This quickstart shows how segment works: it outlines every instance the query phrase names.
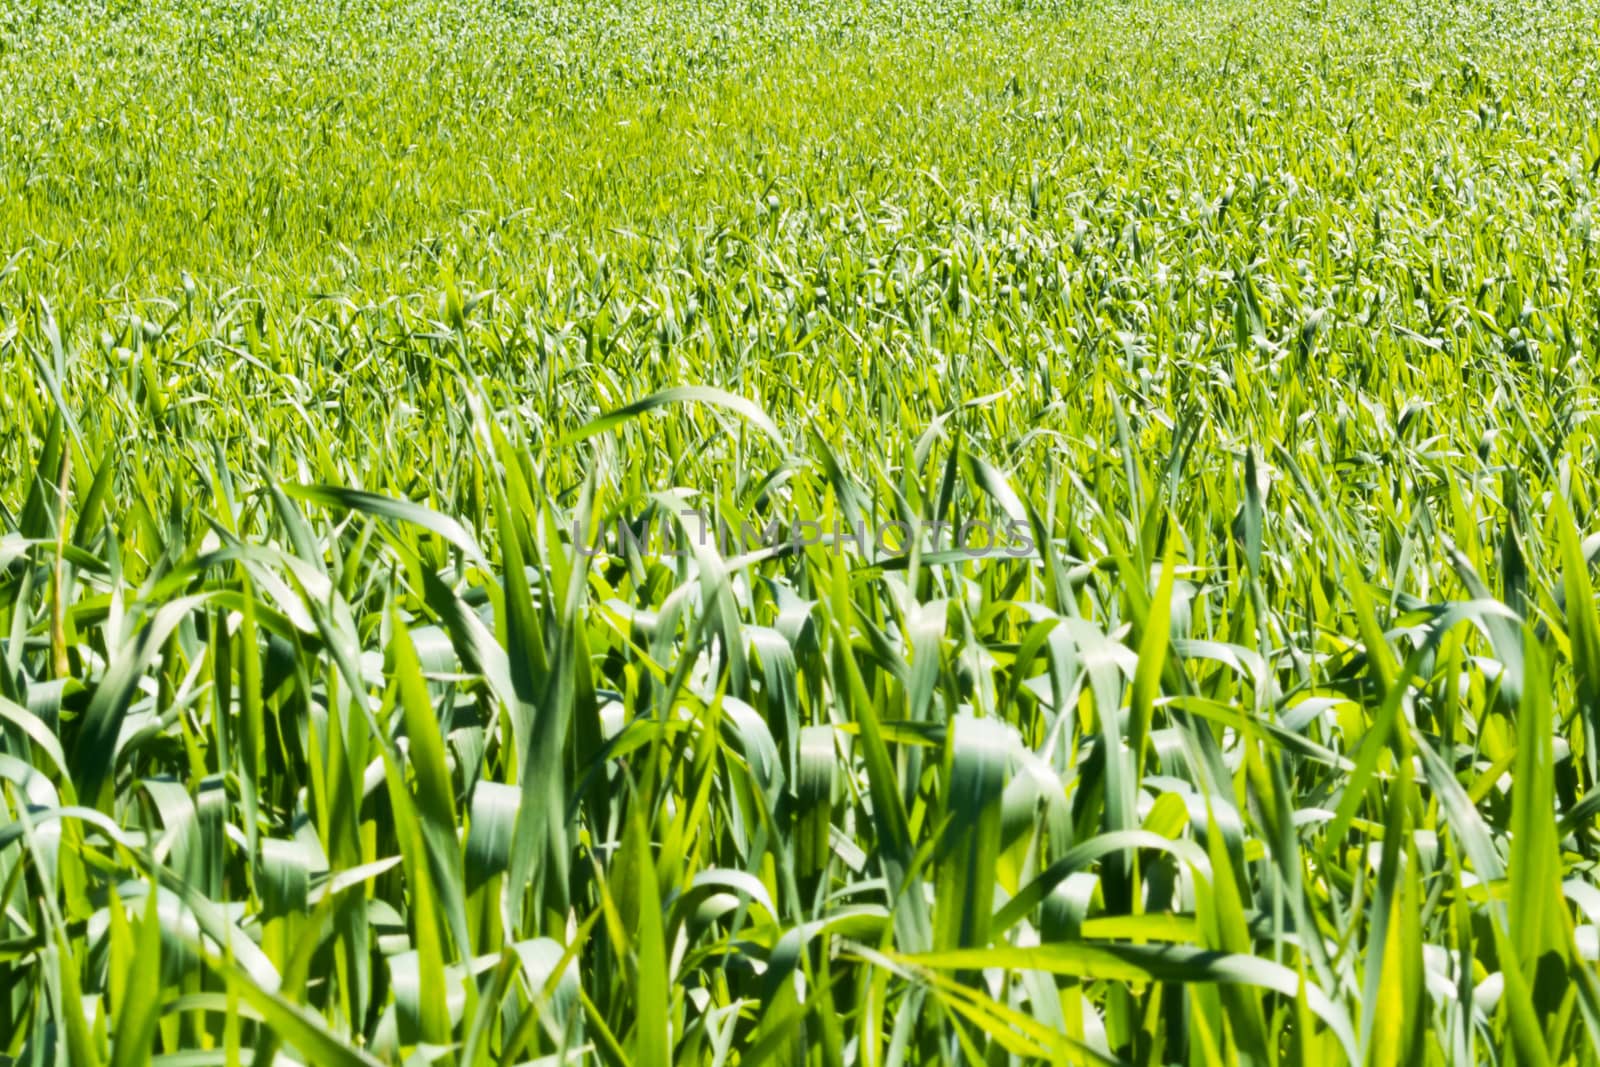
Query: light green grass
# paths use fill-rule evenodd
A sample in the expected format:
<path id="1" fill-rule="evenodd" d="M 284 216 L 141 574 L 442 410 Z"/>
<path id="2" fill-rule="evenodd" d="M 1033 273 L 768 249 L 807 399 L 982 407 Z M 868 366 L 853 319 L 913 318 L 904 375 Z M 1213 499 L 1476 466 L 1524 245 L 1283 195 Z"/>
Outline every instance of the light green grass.
<path id="1" fill-rule="evenodd" d="M 0 12 L 0 944 L 0 1064 L 427 1064 L 1589 1063 L 1599 1061 L 1600 612 L 1591 560 L 1599 552 L 1600 20 L 1586 4 L 805 2 L 500 2 L 156 3 L 10 5 Z M 741 531 L 981 520 L 1026 531 L 1031 557 L 968 559 L 942 544 L 793 546 Z M 578 551 L 620 520 L 698 534 L 694 507 L 725 535 L 677 556 Z"/>

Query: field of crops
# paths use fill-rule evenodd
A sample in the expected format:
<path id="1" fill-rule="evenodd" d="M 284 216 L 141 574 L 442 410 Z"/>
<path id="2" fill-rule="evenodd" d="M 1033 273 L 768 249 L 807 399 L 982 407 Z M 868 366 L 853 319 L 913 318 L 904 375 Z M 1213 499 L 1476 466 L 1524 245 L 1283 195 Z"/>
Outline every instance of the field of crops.
<path id="1" fill-rule="evenodd" d="M 1127 0 L 17 0 L 0 13 L 0 1065 L 729 1064 L 1543 1064 L 1600 1062 L 1600 384 L 1600 11 L 1584 0 Z"/>

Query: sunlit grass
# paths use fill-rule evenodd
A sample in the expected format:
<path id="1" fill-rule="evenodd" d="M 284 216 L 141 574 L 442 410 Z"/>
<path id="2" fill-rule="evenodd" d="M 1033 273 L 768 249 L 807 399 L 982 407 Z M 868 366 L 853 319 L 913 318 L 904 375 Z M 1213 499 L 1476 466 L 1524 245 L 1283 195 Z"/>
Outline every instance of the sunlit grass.
<path id="1" fill-rule="evenodd" d="M 1600 887 L 1594 875 L 1600 678 L 1596 202 L 1600 173 L 1600 22 L 1582 5 L 885 3 L 542 5 L 475 1 L 15 5 L 0 13 L 0 690 L 0 1063 L 402 1063 L 1568 1063 L 1600 1059 Z M 985 557 L 953 549 L 951 532 L 980 520 L 1001 539 Z"/>

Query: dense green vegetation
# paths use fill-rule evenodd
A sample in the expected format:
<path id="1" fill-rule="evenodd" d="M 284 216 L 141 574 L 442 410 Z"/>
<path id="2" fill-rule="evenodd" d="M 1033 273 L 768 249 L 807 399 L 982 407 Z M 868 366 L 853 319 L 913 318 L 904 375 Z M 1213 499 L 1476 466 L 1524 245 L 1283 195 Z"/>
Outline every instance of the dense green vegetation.
<path id="1" fill-rule="evenodd" d="M 25 1 L 0 8 L 0 934 L 0 1064 L 306 1064 L 1559 1063 L 1600 1061 L 1600 609 L 1592 561 L 1600 552 L 1600 16 L 1586 3 L 873 1 L 165 0 L 87 4 Z"/>

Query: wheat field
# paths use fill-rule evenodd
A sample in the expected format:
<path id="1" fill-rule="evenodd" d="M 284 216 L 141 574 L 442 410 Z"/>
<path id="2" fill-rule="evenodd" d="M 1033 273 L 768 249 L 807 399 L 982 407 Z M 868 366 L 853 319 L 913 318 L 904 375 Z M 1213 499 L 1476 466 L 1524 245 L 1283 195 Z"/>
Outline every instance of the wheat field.
<path id="1" fill-rule="evenodd" d="M 1600 13 L 1592 4 L 1379 0 L 639 0 L 15 0 L 0 7 L 0 1066 L 460 1065 L 1576 1064 L 1600 1062 L 1600 612 L 1594 564 L 1600 549 Z"/>

